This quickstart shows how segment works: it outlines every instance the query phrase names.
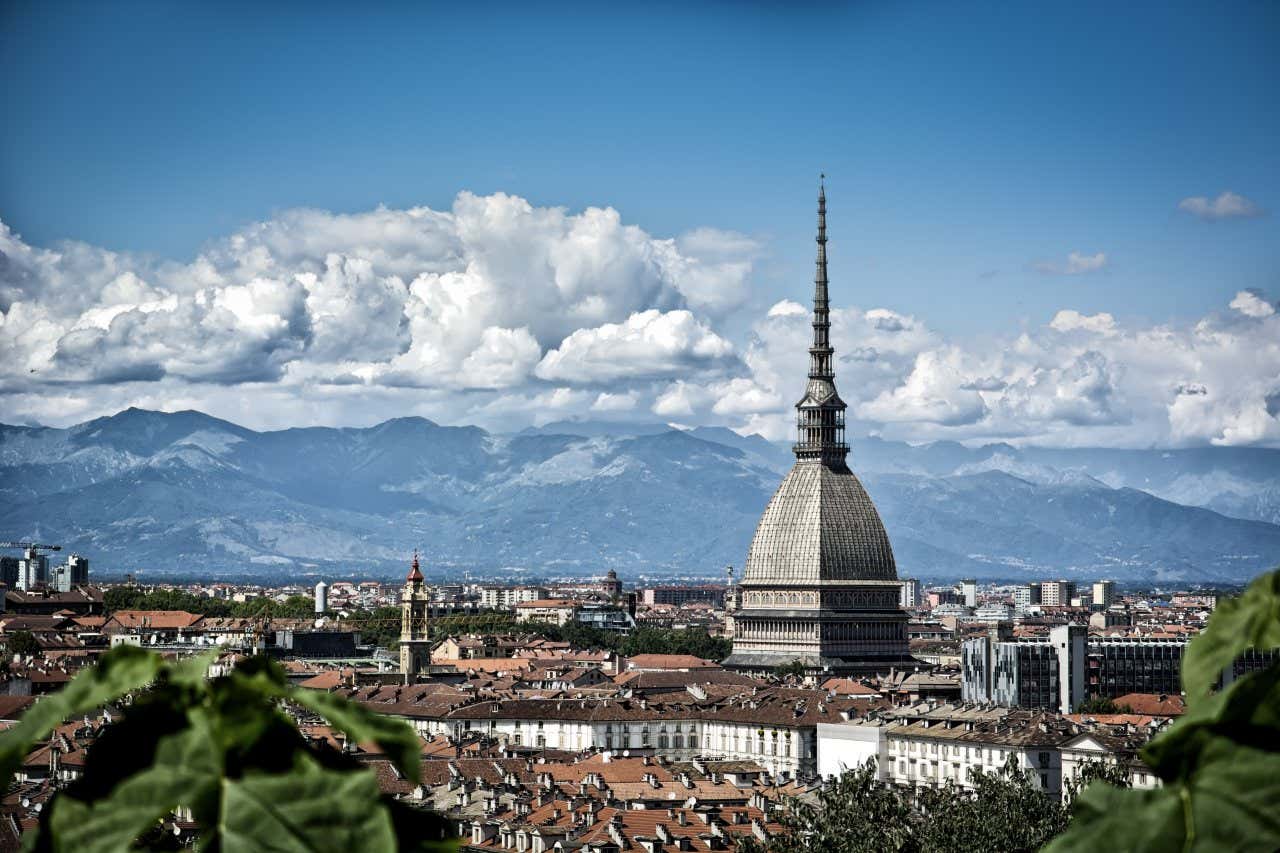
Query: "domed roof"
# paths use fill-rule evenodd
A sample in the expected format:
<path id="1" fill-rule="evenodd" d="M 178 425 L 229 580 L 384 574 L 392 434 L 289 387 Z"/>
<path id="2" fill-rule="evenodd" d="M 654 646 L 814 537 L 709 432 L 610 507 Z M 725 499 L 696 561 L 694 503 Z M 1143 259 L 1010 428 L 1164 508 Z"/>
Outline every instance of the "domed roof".
<path id="1" fill-rule="evenodd" d="M 843 465 L 829 466 L 817 460 L 799 460 L 781 483 L 762 516 L 752 541 L 742 582 L 747 585 L 806 584 L 830 581 L 896 581 L 896 567 L 889 539 L 876 508 L 858 478 Z"/>

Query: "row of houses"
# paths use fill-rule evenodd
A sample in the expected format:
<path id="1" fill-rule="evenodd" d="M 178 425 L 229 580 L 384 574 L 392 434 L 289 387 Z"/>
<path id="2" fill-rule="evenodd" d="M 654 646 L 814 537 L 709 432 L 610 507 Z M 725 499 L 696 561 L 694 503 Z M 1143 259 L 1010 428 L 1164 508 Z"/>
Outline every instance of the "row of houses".
<path id="1" fill-rule="evenodd" d="M 1134 787 L 1154 788 L 1159 781 L 1138 755 L 1142 746 L 1169 723 L 1169 718 L 1096 715 L 1066 716 L 1054 713 L 980 705 L 924 703 L 836 723 L 819 723 L 816 735 L 820 777 L 829 778 L 870 762 L 883 782 L 912 787 L 937 787 L 950 783 L 966 788 L 972 787 L 971 771 L 998 772 L 1010 762 L 1018 771 L 1028 772 L 1046 794 L 1057 797 L 1079 777 L 1090 762 L 1109 762 L 1125 768 Z"/>

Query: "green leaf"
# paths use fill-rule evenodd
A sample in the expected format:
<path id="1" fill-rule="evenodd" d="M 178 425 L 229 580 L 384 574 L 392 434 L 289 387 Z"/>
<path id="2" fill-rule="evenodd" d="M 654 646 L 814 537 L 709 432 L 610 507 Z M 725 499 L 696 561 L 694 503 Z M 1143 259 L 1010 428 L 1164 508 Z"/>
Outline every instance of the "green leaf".
<path id="1" fill-rule="evenodd" d="M 60 691 L 46 696 L 25 712 L 21 720 L 16 726 L 0 735 L 0 780 L 6 789 L 13 774 L 36 743 L 47 737 L 64 720 L 96 709 L 152 682 L 164 666 L 162 657 L 130 645 L 120 645 L 104 653 L 97 665 L 81 672 Z"/>
<path id="2" fill-rule="evenodd" d="M 342 853 L 354 850 L 373 852 L 397 850 L 389 809 L 380 799 L 376 778 L 370 770 L 340 772 L 321 769 L 312 759 L 300 758 L 292 772 L 285 774 L 249 774 L 238 780 L 226 780 L 223 785 L 222 808 L 217 827 L 223 851 L 271 851 L 275 853 Z"/>
<path id="3" fill-rule="evenodd" d="M 167 681 L 172 684 L 200 689 L 205 689 L 207 676 L 210 667 L 215 663 L 222 652 L 215 649 L 183 660 L 168 667 L 167 674 Z"/>
<path id="4" fill-rule="evenodd" d="M 1241 597 L 1220 601 L 1205 630 L 1189 644 L 1183 659 L 1183 685 L 1190 705 L 1207 695 L 1217 682 L 1223 671 L 1243 652 L 1249 649 L 1265 650 L 1280 647 L 1280 569 L 1259 577 L 1252 582 Z"/>
<path id="5" fill-rule="evenodd" d="M 209 733 L 208 723 L 197 718 L 197 724 L 181 733 L 162 738 L 157 746 L 155 761 L 151 768 L 130 777 L 115 787 L 109 796 L 92 803 L 83 802 L 67 792 L 54 799 L 49 822 L 53 850 L 95 853 L 128 849 L 137 837 L 151 828 L 179 805 L 190 805 L 216 795 L 221 774 L 221 762 Z"/>
<path id="6" fill-rule="evenodd" d="M 289 699 L 324 717 L 330 723 L 358 742 L 373 742 L 383 751 L 406 778 L 415 782 L 420 779 L 420 764 L 421 742 L 411 726 L 403 721 L 374 712 L 357 703 L 335 694 L 300 688 L 290 690 Z"/>
<path id="7" fill-rule="evenodd" d="M 1147 745 L 1143 752 L 1143 759 L 1167 781 L 1192 772 L 1199 761 L 1204 739 L 1211 736 L 1221 736 L 1238 744 L 1256 746 L 1263 749 L 1280 750 L 1280 661 L 1262 671 L 1251 673 L 1230 685 L 1227 690 L 1202 699 L 1164 733 Z"/>
<path id="8" fill-rule="evenodd" d="M 1183 806 L 1176 789 L 1134 790 L 1122 789 L 1096 782 L 1089 785 L 1075 801 L 1075 812 L 1067 832 L 1053 840 L 1041 853 L 1094 853 L 1101 850 L 1134 853 L 1163 853 L 1180 849 L 1184 838 Z"/>
<path id="9" fill-rule="evenodd" d="M 1188 795 L 1183 801 L 1188 815 L 1189 849 L 1196 851 L 1254 851 L 1272 853 L 1280 847 L 1280 753 L 1240 745 L 1226 738 L 1216 736 L 1201 750 L 1199 767 L 1187 787 Z"/>
<path id="10" fill-rule="evenodd" d="M 1280 758 L 1276 752 L 1241 745 L 1228 738 L 1201 731 L 1196 772 L 1190 778 L 1156 790 L 1123 790 L 1095 783 L 1089 786 L 1076 801 L 1075 814 L 1067 832 L 1047 847 L 1045 853 L 1069 853 L 1099 850 L 1130 851 L 1274 851 L 1280 848 Z"/>

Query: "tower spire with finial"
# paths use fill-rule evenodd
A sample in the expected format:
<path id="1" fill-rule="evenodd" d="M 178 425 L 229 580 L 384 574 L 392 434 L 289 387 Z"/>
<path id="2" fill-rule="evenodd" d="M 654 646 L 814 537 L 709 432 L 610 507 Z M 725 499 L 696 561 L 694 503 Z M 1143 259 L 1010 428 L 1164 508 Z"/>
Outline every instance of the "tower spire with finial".
<path id="1" fill-rule="evenodd" d="M 813 332 L 812 344 L 809 350 L 809 369 L 805 397 L 796 405 L 798 434 L 794 451 L 798 459 L 816 459 L 830 465 L 844 466 L 848 449 L 844 439 L 844 415 L 846 406 L 837 393 L 834 381 L 834 351 L 830 342 L 830 314 L 827 252 L 825 178 L 824 172 L 820 177 L 818 200 L 817 247 L 812 326 Z"/>

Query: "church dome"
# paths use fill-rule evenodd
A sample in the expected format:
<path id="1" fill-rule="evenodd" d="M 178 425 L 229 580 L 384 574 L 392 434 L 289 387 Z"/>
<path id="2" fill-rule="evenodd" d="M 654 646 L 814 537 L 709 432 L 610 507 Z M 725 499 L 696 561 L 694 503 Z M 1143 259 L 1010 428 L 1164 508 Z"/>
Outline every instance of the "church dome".
<path id="1" fill-rule="evenodd" d="M 892 581 L 898 579 L 892 548 L 878 512 L 858 478 L 842 464 L 831 466 L 819 460 L 800 460 L 792 468 L 770 501 L 754 533 L 743 578 L 744 585 L 813 584 L 832 581 Z"/>

